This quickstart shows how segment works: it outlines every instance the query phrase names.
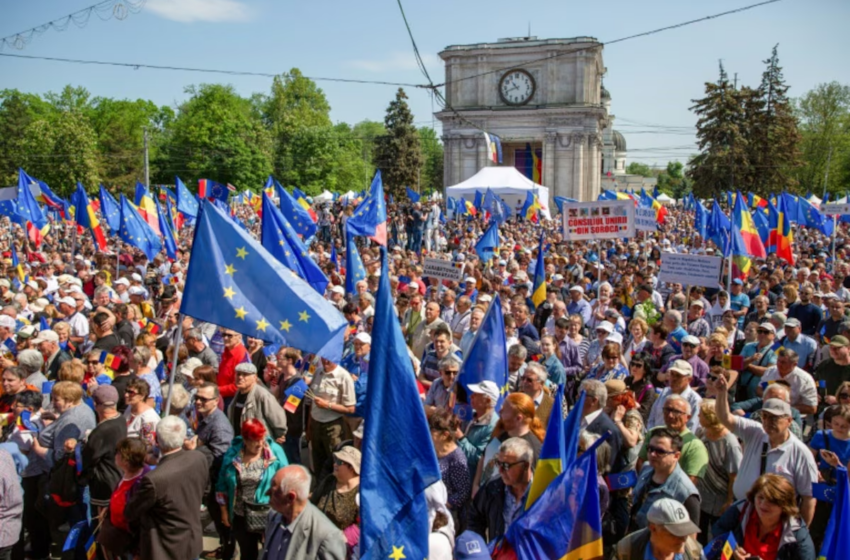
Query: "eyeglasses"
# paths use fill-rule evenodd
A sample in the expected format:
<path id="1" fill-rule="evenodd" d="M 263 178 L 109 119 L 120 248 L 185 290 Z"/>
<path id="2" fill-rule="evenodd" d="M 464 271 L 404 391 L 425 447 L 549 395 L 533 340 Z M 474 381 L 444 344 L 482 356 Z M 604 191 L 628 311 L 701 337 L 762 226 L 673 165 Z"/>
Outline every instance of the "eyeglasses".
<path id="1" fill-rule="evenodd" d="M 235 334 L 223 334 L 222 337 L 223 338 L 227 339 L 232 338 L 236 336 Z"/>
<path id="2" fill-rule="evenodd" d="M 534 376 L 525 376 L 521 378 L 522 383 L 523 382 L 529 383 L 533 383 L 538 379 Z"/>
<path id="3" fill-rule="evenodd" d="M 130 390 L 126 390 L 124 393 L 126 397 L 127 396 L 132 397 L 138 395 L 139 393 L 135 391 Z"/>
<path id="4" fill-rule="evenodd" d="M 687 343 L 686 344 L 685 342 L 681 343 L 682 347 L 685 347 L 696 348 L 697 345 L 689 342 Z"/>
<path id="5" fill-rule="evenodd" d="M 207 398 L 197 395 L 194 397 L 194 401 L 199 402 L 203 404 L 218 399 L 211 398 Z"/>
<path id="6" fill-rule="evenodd" d="M 87 360 L 86 365 L 90 366 L 94 365 L 98 365 L 101 363 L 98 361 L 88 361 Z"/>
<path id="7" fill-rule="evenodd" d="M 840 399 L 850 399 L 850 393 L 841 393 L 838 395 Z"/>
<path id="8" fill-rule="evenodd" d="M 446 370 L 442 373 L 450 376 L 454 376 L 458 375 L 459 371 L 457 370 Z"/>
<path id="9" fill-rule="evenodd" d="M 528 462 L 526 461 L 518 461 L 511 463 L 504 462 L 500 461 L 497 461 L 496 464 L 499 470 L 507 471 L 514 466 L 519 464 L 526 463 Z"/>
<path id="10" fill-rule="evenodd" d="M 666 407 L 662 409 L 665 414 L 670 414 L 676 416 L 680 416 L 688 414 L 686 412 L 675 409 L 669 408 L 670 407 Z"/>
<path id="11" fill-rule="evenodd" d="M 677 451 L 673 450 L 666 450 L 652 445 L 648 445 L 647 450 L 649 455 L 650 454 L 661 456 L 665 456 L 673 454 Z"/>
<path id="12" fill-rule="evenodd" d="M 337 458 L 334 458 L 334 464 L 338 466 L 340 466 L 345 465 L 350 467 L 350 465 L 348 463 Z"/>
<path id="13" fill-rule="evenodd" d="M 768 330 L 764 329 L 758 329 L 757 332 L 759 334 L 772 334 L 772 332 Z"/>
<path id="14" fill-rule="evenodd" d="M 630 362 L 630 368 L 638 367 L 642 367 L 645 365 L 641 362 L 634 361 Z"/>

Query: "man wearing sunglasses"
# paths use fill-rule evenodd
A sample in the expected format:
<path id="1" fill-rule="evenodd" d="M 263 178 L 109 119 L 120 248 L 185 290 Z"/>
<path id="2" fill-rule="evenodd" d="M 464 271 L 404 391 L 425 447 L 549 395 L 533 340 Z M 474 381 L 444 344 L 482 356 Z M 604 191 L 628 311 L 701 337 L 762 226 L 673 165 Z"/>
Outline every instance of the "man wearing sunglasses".
<path id="1" fill-rule="evenodd" d="M 699 387 L 704 386 L 709 372 L 708 365 L 699 357 L 697 353 L 701 343 L 700 339 L 692 335 L 688 335 L 681 339 L 681 354 L 672 356 L 666 368 L 662 368 L 662 373 L 664 374 L 671 364 L 677 360 L 684 360 L 690 364 L 693 373 L 690 379 L 690 385 L 693 387 Z M 663 381 L 665 378 L 660 374 L 659 379 Z"/>
<path id="2" fill-rule="evenodd" d="M 682 359 L 673 360 L 667 371 L 668 375 L 668 387 L 663 390 L 652 407 L 647 424 L 647 429 L 665 425 L 664 404 L 668 397 L 673 394 L 678 395 L 685 399 L 691 405 L 691 411 L 698 410 L 703 399 L 690 387 L 690 381 L 693 375 L 693 369 L 690 363 Z M 697 415 L 692 415 L 686 423 L 689 430 L 696 431 L 698 424 Z"/>
<path id="3" fill-rule="evenodd" d="M 740 400 L 749 399 L 755 397 L 757 388 L 763 375 L 768 369 L 776 364 L 777 357 L 773 347 L 776 331 L 775 326 L 769 322 L 764 322 L 757 327 L 757 341 L 746 344 L 741 351 L 741 355 L 744 359 L 744 366 L 739 379 L 739 390 L 737 394 Z"/>
<path id="4" fill-rule="evenodd" d="M 236 366 L 241 363 L 250 361 L 247 355 L 247 350 L 242 341 L 242 336 L 234 331 L 227 329 L 222 329 L 222 339 L 224 343 L 224 350 L 222 354 L 217 378 L 217 382 L 222 396 L 225 400 L 225 404 L 228 405 L 237 392 L 236 377 Z"/>

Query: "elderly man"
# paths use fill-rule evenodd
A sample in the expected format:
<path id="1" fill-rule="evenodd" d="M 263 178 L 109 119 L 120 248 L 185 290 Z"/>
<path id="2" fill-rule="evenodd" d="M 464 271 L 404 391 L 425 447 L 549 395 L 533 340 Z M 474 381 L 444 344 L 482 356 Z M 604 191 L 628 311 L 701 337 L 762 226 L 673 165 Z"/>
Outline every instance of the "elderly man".
<path id="1" fill-rule="evenodd" d="M 698 526 L 700 513 L 700 495 L 696 487 L 679 464 L 683 445 L 681 436 L 674 430 L 665 427 L 654 431 L 648 439 L 647 451 L 649 468 L 642 469 L 633 492 L 633 502 L 630 527 L 632 531 L 647 528 L 647 514 L 654 503 L 665 498 L 674 500 L 682 504 L 690 517 Z"/>
<path id="2" fill-rule="evenodd" d="M 678 354 L 682 352 L 681 342 L 688 334 L 682 325 L 682 316 L 680 312 L 675 310 L 668 310 L 663 317 L 663 324 L 669 331 L 667 341 Z"/>
<path id="3" fill-rule="evenodd" d="M 157 424 L 156 437 L 162 456 L 155 470 L 142 477 L 138 488 L 128 500 L 124 512 L 127 521 L 138 530 L 141 536 L 140 557 L 168 560 L 183 560 L 200 557 L 203 546 L 203 532 L 199 514 L 209 479 L 209 463 L 205 455 L 197 451 L 183 449 L 187 433 L 186 424 L 177 416 L 168 416 Z"/>
<path id="4" fill-rule="evenodd" d="M 629 534 L 616 545 L 615 560 L 672 559 L 679 560 L 700 560 L 704 558 L 702 547 L 692 536 L 700 531 L 696 524 L 692 521 L 687 509 L 679 502 L 666 497 L 655 501 L 646 513 L 647 528 Z"/>
<path id="5" fill-rule="evenodd" d="M 69 338 L 70 342 L 78 347 L 87 341 L 90 330 L 88 321 L 81 311 L 84 305 L 84 299 L 70 296 L 64 296 L 57 301 L 59 310 L 64 316 L 64 322 L 68 323 L 71 327 L 71 332 Z"/>
<path id="6" fill-rule="evenodd" d="M 505 440 L 500 446 L 496 461 L 500 477 L 490 481 L 474 496 L 469 512 L 467 529 L 479 534 L 489 543 L 504 535 L 510 525 L 524 510 L 533 474 L 532 465 L 534 454 L 531 445 L 521 438 L 513 437 Z"/>
<path id="7" fill-rule="evenodd" d="M 508 383 L 512 392 L 519 391 L 521 378 L 527 366 L 526 361 L 528 351 L 522 344 L 513 344 L 508 350 Z"/>
<path id="8" fill-rule="evenodd" d="M 607 389 L 601 381 L 588 379 L 581 382 L 581 389 L 586 393 L 582 414 L 581 429 L 593 434 L 604 435 L 607 431 L 612 433 L 607 443 L 611 449 L 611 472 L 619 472 L 625 466 L 622 454 L 622 436 L 620 430 L 605 411 L 607 400 Z"/>
<path id="9" fill-rule="evenodd" d="M 448 409 L 451 404 L 451 398 L 455 391 L 455 382 L 459 373 L 461 362 L 456 356 L 448 355 L 439 360 L 438 364 L 439 374 L 439 379 L 432 381 L 424 402 L 426 416 L 430 417 L 435 412 L 440 409 Z"/>
<path id="10" fill-rule="evenodd" d="M 527 337 L 535 341 L 539 341 L 539 334 L 537 330 L 531 322 L 529 318 L 529 309 L 527 305 L 520 304 L 513 307 L 513 316 L 516 322 L 517 335 L 521 341 L 523 337 Z"/>
<path id="11" fill-rule="evenodd" d="M 479 461 L 491 437 L 499 417 L 494 411 L 500 397 L 500 390 L 494 382 L 489 380 L 476 384 L 469 384 L 468 391 L 470 404 L 474 414 L 473 419 L 464 432 L 459 431 L 455 435 L 457 439 L 457 443 L 467 458 L 467 463 L 470 467 L 470 479 L 472 480 Z"/>
<path id="12" fill-rule="evenodd" d="M 543 426 L 547 426 L 554 402 L 553 397 L 549 395 L 545 388 L 548 377 L 547 370 L 540 364 L 536 362 L 530 362 L 527 366 L 521 378 L 521 391 L 533 399 L 535 404 L 535 416 L 539 419 Z"/>
<path id="13" fill-rule="evenodd" d="M 286 415 L 277 400 L 263 385 L 258 383 L 258 374 L 256 366 L 252 363 L 241 363 L 236 366 L 235 371 L 237 392 L 228 409 L 228 416 L 235 435 L 240 437 L 242 424 L 249 419 L 257 419 L 266 427 L 270 436 L 279 444 L 284 444 L 287 427 Z"/>
<path id="14" fill-rule="evenodd" d="M 222 396 L 225 400 L 225 404 L 229 405 L 230 401 L 235 395 L 237 391 L 235 369 L 238 364 L 250 361 L 248 357 L 247 350 L 242 341 L 242 335 L 232 330 L 222 328 L 221 333 L 224 344 L 224 350 L 221 356 L 221 360 L 216 381 L 218 385 Z"/>
<path id="15" fill-rule="evenodd" d="M 461 339 L 460 344 L 461 352 L 464 357 L 468 355 L 469 349 L 485 315 L 486 310 L 480 306 L 476 306 L 470 313 L 469 328 L 464 333 Z"/>
<path id="16" fill-rule="evenodd" d="M 810 374 L 797 366 L 799 358 L 795 351 L 785 347 L 777 349 L 777 358 L 776 365 L 768 369 L 762 377 L 762 383 L 770 383 L 780 379 L 786 381 L 790 388 L 791 406 L 795 408 L 803 415 L 815 414 L 817 410 L 817 391 L 814 380 Z"/>
<path id="17" fill-rule="evenodd" d="M 18 353 L 17 360 L 19 366 L 24 369 L 27 374 L 25 383 L 41 389 L 42 384 L 48 380 L 41 371 L 44 364 L 44 358 L 38 350 L 34 349 L 25 349 Z M 49 395 L 45 395 L 45 407 L 49 402 Z"/>
<path id="18" fill-rule="evenodd" d="M 15 318 L 5 315 L 0 315 L 0 357 L 6 357 L 2 354 L 11 354 L 13 357 L 17 352 L 17 346 L 14 337 L 15 331 L 17 326 Z"/>
<path id="19" fill-rule="evenodd" d="M 200 329 L 194 328 L 183 331 L 183 340 L 188 352 L 188 357 L 199 359 L 203 365 L 208 365 L 218 370 L 219 364 L 219 357 L 206 343 Z"/>
<path id="20" fill-rule="evenodd" d="M 441 323 L 434 328 L 432 333 L 433 345 L 433 349 L 425 351 L 420 364 L 419 380 L 427 389 L 436 381 L 440 378 L 441 374 L 439 364 L 441 360 L 450 355 L 455 354 L 460 358 L 459 351 L 451 342 L 451 333 L 447 324 Z"/>
<path id="21" fill-rule="evenodd" d="M 346 560 L 348 551 L 345 536 L 318 508 L 309 501 L 311 486 L 311 476 L 305 468 L 299 465 L 292 465 L 279 469 L 272 480 L 270 491 L 270 506 L 274 513 L 270 514 L 265 532 L 264 545 L 261 560 L 279 560 L 309 558 L 319 560 Z"/>
<path id="22" fill-rule="evenodd" d="M 772 323 L 767 322 L 759 325 L 757 329 L 757 341 L 746 344 L 741 351 L 744 366 L 739 378 L 739 398 L 751 398 L 756 396 L 756 390 L 765 372 L 776 363 L 776 355 L 773 348 L 776 330 Z M 742 388 L 745 394 L 740 395 Z"/>
<path id="23" fill-rule="evenodd" d="M 45 330 L 40 332 L 36 338 L 32 341 L 32 345 L 37 348 L 44 358 L 44 373 L 48 380 L 54 380 L 57 378 L 59 369 L 63 363 L 72 359 L 70 355 L 59 347 L 59 337 L 57 333 L 51 330 Z"/>
<path id="24" fill-rule="evenodd" d="M 833 338 L 828 345 L 829 358 L 826 359 L 819 363 L 814 373 L 815 379 L 820 383 L 825 383 L 826 387 L 826 393 L 825 400 L 827 404 L 836 404 L 836 400 L 835 393 L 843 382 L 850 381 L 850 340 L 842 335 Z"/>
<path id="25" fill-rule="evenodd" d="M 569 293 L 570 301 L 567 305 L 567 311 L 569 315 L 578 314 L 582 317 L 582 321 L 584 325 L 588 325 L 592 317 L 592 309 L 590 304 L 584 297 L 584 289 L 580 286 L 576 285 L 569 288 Z"/>
<path id="26" fill-rule="evenodd" d="M 413 333 L 411 341 L 411 345 L 414 355 L 417 359 L 422 359 L 427 346 L 431 340 L 431 332 L 439 325 L 446 325 L 448 330 L 448 325 L 439 317 L 440 311 L 440 305 L 436 302 L 428 302 L 425 307 L 425 314 L 424 318 L 418 325 Z M 448 337 L 451 338 L 451 333 Z"/>
<path id="27" fill-rule="evenodd" d="M 761 323 L 769 321 L 771 315 L 768 310 L 769 304 L 768 296 L 760 295 L 752 299 L 752 303 L 756 309 L 746 315 L 744 324 L 748 324 L 751 322 Z"/>
<path id="28" fill-rule="evenodd" d="M 115 291 L 119 300 L 125 304 L 130 302 L 130 297 L 128 291 L 130 285 L 130 281 L 126 278 L 118 278 L 113 284 L 113 288 Z"/>
<path id="29" fill-rule="evenodd" d="M 764 390 L 762 396 L 731 404 L 730 408 L 733 414 L 743 417 L 747 417 L 756 422 L 762 423 L 762 409 L 764 402 L 770 399 L 780 399 L 790 404 L 791 400 L 790 393 L 790 385 L 785 381 L 780 380 L 768 385 Z M 801 414 L 796 408 L 791 407 L 792 417 L 793 421 L 790 427 L 791 433 L 803 442 L 802 426 L 803 424 Z"/>
<path id="30" fill-rule="evenodd" d="M 818 481 L 818 469 L 811 451 L 789 431 L 792 421 L 791 405 L 780 399 L 767 399 L 762 409 L 762 424 L 731 414 L 728 401 L 728 381 L 721 375 L 711 382 L 716 392 L 716 414 L 721 423 L 742 440 L 744 452 L 739 471 L 733 486 L 733 491 L 736 499 L 743 499 L 758 477 L 767 473 L 779 474 L 791 482 L 801 499 L 800 515 L 808 526 L 814 515 L 816 502 L 812 493 L 812 484 Z"/>
<path id="31" fill-rule="evenodd" d="M 449 324 L 452 332 L 453 342 L 459 345 L 465 332 L 469 329 L 471 320 L 472 306 L 472 302 L 468 296 L 462 295 L 457 300 L 455 307 L 456 309 Z"/>
<path id="32" fill-rule="evenodd" d="M 552 312 L 546 320 L 544 329 L 545 333 L 552 336 L 556 336 L 556 324 L 559 319 L 563 318 L 567 319 L 568 316 L 567 311 L 567 306 L 565 302 L 557 299 L 552 305 Z"/>
<path id="33" fill-rule="evenodd" d="M 346 430 L 344 415 L 355 413 L 356 398 L 353 379 L 350 373 L 340 366 L 322 357 L 320 366 L 309 385 L 314 395 L 307 432 L 311 448 L 313 470 L 319 480 L 331 472 L 332 451 L 342 441 Z"/>
<path id="34" fill-rule="evenodd" d="M 681 395 L 690 405 L 691 411 L 698 411 L 703 398 L 691 388 L 690 383 L 693 374 L 693 369 L 689 362 L 679 359 L 672 362 L 667 371 L 669 378 L 668 387 L 663 390 L 651 408 L 647 424 L 647 430 L 664 424 L 664 403 L 671 394 Z M 694 432 L 698 426 L 698 415 L 692 415 L 687 422 L 687 428 Z"/>
<path id="35" fill-rule="evenodd" d="M 677 360 L 682 360 L 686 361 L 691 365 L 693 373 L 690 381 L 691 387 L 704 387 L 709 371 L 708 365 L 699 357 L 697 353 L 701 343 L 699 339 L 692 335 L 686 335 L 681 342 L 681 354 L 672 356 L 666 367 L 662 369 L 662 373 L 666 373 L 672 363 Z M 665 380 L 662 374 L 658 379 Z"/>
<path id="36" fill-rule="evenodd" d="M 791 318 L 786 321 L 784 325 L 785 338 L 782 342 L 782 346 L 787 349 L 795 351 L 798 357 L 798 365 L 802 368 L 808 371 L 812 370 L 818 349 L 817 343 L 813 338 L 802 334 L 801 324 L 799 320 L 795 318 Z"/>
<path id="37" fill-rule="evenodd" d="M 639 454 L 637 471 L 640 472 L 643 464 L 648 458 L 648 443 L 653 433 L 665 428 L 679 435 L 682 440 L 681 453 L 679 464 L 682 469 L 689 477 L 693 483 L 697 485 L 697 480 L 705 475 L 709 459 L 708 452 L 703 442 L 688 429 L 687 425 L 694 413 L 689 402 L 679 395 L 671 394 L 666 399 L 663 406 L 664 426 L 652 428 L 648 433 Z"/>

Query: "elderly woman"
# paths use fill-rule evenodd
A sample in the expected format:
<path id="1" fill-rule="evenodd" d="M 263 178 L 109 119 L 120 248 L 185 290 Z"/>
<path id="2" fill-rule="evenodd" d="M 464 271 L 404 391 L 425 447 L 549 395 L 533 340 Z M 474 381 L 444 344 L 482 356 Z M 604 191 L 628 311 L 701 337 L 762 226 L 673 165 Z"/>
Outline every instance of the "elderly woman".
<path id="1" fill-rule="evenodd" d="M 41 389 L 42 384 L 48 380 L 41 371 L 44 364 L 44 358 L 38 350 L 34 349 L 21 350 L 19 346 L 19 352 L 17 358 L 18 366 L 22 367 L 27 372 L 26 383 L 35 387 Z M 49 400 L 44 403 L 47 404 Z"/>
<path id="2" fill-rule="evenodd" d="M 569 316 L 569 327 L 567 337 L 579 347 L 579 359 L 583 364 L 591 342 L 581 334 L 583 327 L 583 320 L 581 315 L 576 313 Z"/>
<path id="3" fill-rule="evenodd" d="M 647 337 L 649 328 L 644 318 L 633 318 L 629 325 L 629 329 L 630 336 L 629 341 L 625 348 L 624 355 L 627 365 L 635 355 L 644 351 L 651 343 Z"/>
<path id="4" fill-rule="evenodd" d="M 224 456 L 216 487 L 216 499 L 221 509 L 223 525 L 231 528 L 242 560 L 257 560 L 262 536 L 265 530 L 272 479 L 278 470 L 289 465 L 283 450 L 269 435 L 263 423 L 256 419 L 250 419 L 241 424 L 241 435 L 235 438 Z M 222 560 L 230 560 L 233 556 L 235 543 L 231 542 L 222 549 Z"/>
<path id="5" fill-rule="evenodd" d="M 602 351 L 606 344 L 606 339 L 613 331 L 613 325 L 606 321 L 604 321 L 595 327 L 596 338 L 590 343 L 586 354 L 584 358 L 584 363 L 586 371 L 592 371 L 594 368 L 602 363 Z"/>
<path id="6" fill-rule="evenodd" d="M 127 437 L 138 437 L 146 441 L 152 448 L 155 444 L 155 435 L 156 427 L 160 420 L 160 417 L 148 402 L 150 389 L 148 384 L 144 379 L 134 378 L 127 385 L 124 392 L 124 398 L 126 406 L 124 413 L 127 425 Z"/>
<path id="7" fill-rule="evenodd" d="M 645 425 L 648 419 L 649 414 L 658 395 L 652 382 L 653 373 L 649 354 L 641 353 L 632 357 L 629 364 L 629 374 L 624 381 L 626 386 L 634 395 L 635 400 L 639 406 L 639 412 Z"/>
<path id="8" fill-rule="evenodd" d="M 147 455 L 147 444 L 138 438 L 125 438 L 117 443 L 114 460 L 115 464 L 120 470 L 122 475 L 121 480 L 111 494 L 107 513 L 104 517 L 103 524 L 96 540 L 100 546 L 107 554 L 106 558 L 118 558 L 136 548 L 131 529 L 128 522 L 124 516 L 124 510 L 129 497 L 138 487 L 144 475 L 152 469 L 144 463 Z"/>
<path id="9" fill-rule="evenodd" d="M 328 518 L 335 525 L 342 531 L 345 536 L 350 551 L 359 543 L 359 503 L 358 499 L 361 462 L 361 451 L 352 446 L 345 446 L 334 453 L 334 463 L 333 474 L 326 477 L 317 487 L 310 499 Z"/>
<path id="10" fill-rule="evenodd" d="M 460 427 L 460 421 L 451 411 L 441 410 L 432 415 L 429 419 L 429 426 L 432 439 L 440 467 L 442 480 L 448 490 L 448 499 L 447 504 L 456 526 L 461 528 L 465 523 L 465 505 L 469 500 L 471 492 L 471 482 L 466 457 L 457 444 L 456 434 Z"/>
<path id="11" fill-rule="evenodd" d="M 266 368 L 268 361 L 264 351 L 264 343 L 262 340 L 248 336 L 246 339 L 246 348 L 251 361 L 257 369 L 260 376 L 262 376 Z"/>
<path id="12" fill-rule="evenodd" d="M 566 374 L 561 358 L 559 347 L 552 335 L 544 335 L 540 341 L 540 348 L 544 358 L 541 364 L 547 371 L 549 382 L 555 386 L 566 384 Z"/>
<path id="13" fill-rule="evenodd" d="M 701 429 L 697 432 L 708 453 L 708 466 L 704 476 L 697 478 L 696 484 L 701 496 L 700 506 L 701 510 L 700 520 L 701 538 L 703 545 L 707 543 L 710 528 L 734 500 L 733 487 L 742 458 L 742 449 L 737 437 L 728 430 L 719 420 L 715 413 L 715 399 L 706 399 L 701 402 L 699 409 L 699 420 Z"/>
<path id="14" fill-rule="evenodd" d="M 611 342 L 604 344 L 601 354 L 601 363 L 592 369 L 586 378 L 599 380 L 604 383 L 611 379 L 618 379 L 623 380 L 628 376 L 628 372 L 622 362 L 622 358 L 619 344 Z"/>
<path id="15" fill-rule="evenodd" d="M 440 374 L 440 378 L 432 383 L 429 389 L 424 402 L 426 415 L 430 416 L 440 409 L 445 409 L 453 405 L 452 400 L 455 390 L 455 382 L 458 375 L 461 363 L 458 358 L 451 354 L 439 360 L 438 367 Z"/>
<path id="16" fill-rule="evenodd" d="M 2 385 L 3 393 L 0 397 L 0 413 L 8 413 L 13 411 L 15 399 L 18 394 L 28 390 L 41 392 L 41 388 L 26 384 L 27 372 L 24 368 L 18 366 L 14 366 L 5 368 L 0 379 L 0 384 Z"/>
<path id="17" fill-rule="evenodd" d="M 815 547 L 805 523 L 799 514 L 795 489 L 789 481 L 780 475 L 766 474 L 759 477 L 748 492 L 745 500 L 741 500 L 727 509 L 713 527 L 712 534 L 719 535 L 729 532 L 735 537 L 737 545 L 734 555 L 735 560 L 741 560 L 751 557 L 757 557 L 763 560 L 815 560 L 816 556 Z"/>
<path id="18" fill-rule="evenodd" d="M 136 346 L 133 350 L 133 357 L 131 365 L 131 369 L 137 377 L 146 381 L 149 388 L 149 393 L 148 397 L 150 400 L 149 405 L 157 411 L 161 409 L 162 399 L 161 384 L 156 374 L 149 365 L 153 359 L 151 356 L 151 350 L 146 346 Z"/>
<path id="19" fill-rule="evenodd" d="M 494 411 L 501 395 L 498 386 L 492 381 L 484 381 L 477 384 L 472 384 L 468 386 L 469 401 L 473 412 L 473 418 L 464 431 L 458 430 L 455 435 L 458 445 L 465 454 L 470 471 L 470 480 L 472 480 L 476 468 L 482 455 L 490 440 L 495 427 L 499 419 L 498 414 Z"/>
<path id="20" fill-rule="evenodd" d="M 70 343 L 71 326 L 66 322 L 60 321 L 53 325 L 52 330 L 59 336 L 59 345 L 60 349 L 73 355 L 77 349 Z"/>

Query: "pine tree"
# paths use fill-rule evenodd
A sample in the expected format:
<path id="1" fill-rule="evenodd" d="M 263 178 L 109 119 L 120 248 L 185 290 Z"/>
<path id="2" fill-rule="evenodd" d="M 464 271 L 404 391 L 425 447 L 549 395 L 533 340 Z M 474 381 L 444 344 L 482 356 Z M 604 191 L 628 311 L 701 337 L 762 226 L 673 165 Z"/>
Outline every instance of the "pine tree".
<path id="1" fill-rule="evenodd" d="M 413 116 L 406 101 L 408 97 L 400 87 L 395 98 L 389 105 L 384 123 L 387 134 L 378 138 L 373 153 L 373 163 L 382 173 L 382 177 L 386 191 L 397 196 L 404 191 L 405 186 L 416 188 L 424 162 L 420 142 L 419 132 L 414 125 Z"/>
<path id="2" fill-rule="evenodd" d="M 706 97 L 694 101 L 694 105 L 690 108 L 700 117 L 697 123 L 697 136 L 700 153 L 689 162 L 688 176 L 693 182 L 693 193 L 700 198 L 720 197 L 723 191 L 737 188 L 738 175 L 744 170 L 748 163 L 745 137 L 742 133 L 742 126 L 744 119 L 744 109 L 741 92 L 731 84 L 721 62 L 719 80 L 715 83 L 705 83 Z"/>

